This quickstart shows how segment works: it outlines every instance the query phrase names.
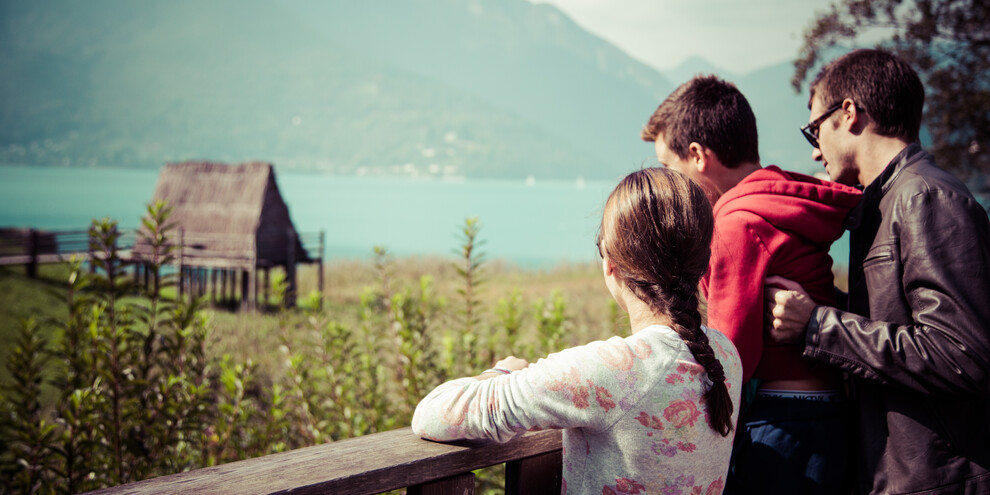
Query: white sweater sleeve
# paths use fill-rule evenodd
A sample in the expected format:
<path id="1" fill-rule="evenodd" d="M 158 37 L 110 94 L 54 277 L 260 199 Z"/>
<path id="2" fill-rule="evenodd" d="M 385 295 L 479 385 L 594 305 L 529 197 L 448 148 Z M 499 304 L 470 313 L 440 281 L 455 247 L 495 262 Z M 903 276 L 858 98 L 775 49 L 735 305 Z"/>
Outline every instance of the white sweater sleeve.
<path id="1" fill-rule="evenodd" d="M 485 380 L 463 378 L 449 381 L 439 386 L 424 398 L 416 408 L 412 423 L 413 432 L 425 438 L 441 441 L 464 439 L 487 439 L 504 442 L 525 431 L 553 428 L 578 428 L 603 429 L 614 423 L 624 413 L 617 405 L 625 395 L 653 384 L 641 383 L 631 387 L 627 380 L 622 380 L 622 372 L 630 369 L 643 348 L 636 345 L 637 340 L 614 337 L 605 342 L 595 342 L 550 355 L 523 370 Z"/>

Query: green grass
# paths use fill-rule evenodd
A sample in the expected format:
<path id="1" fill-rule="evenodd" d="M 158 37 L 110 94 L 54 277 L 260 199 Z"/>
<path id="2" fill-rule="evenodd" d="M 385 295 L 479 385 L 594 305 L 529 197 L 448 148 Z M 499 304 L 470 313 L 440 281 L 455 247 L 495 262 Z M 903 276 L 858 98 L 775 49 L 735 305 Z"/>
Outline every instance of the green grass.
<path id="1" fill-rule="evenodd" d="M 613 334 L 613 324 L 609 319 L 609 298 L 598 264 L 567 264 L 540 270 L 521 269 L 507 263 L 493 261 L 483 266 L 484 282 L 480 287 L 482 317 L 486 324 L 491 322 L 496 303 L 517 290 L 526 306 L 539 299 L 548 300 L 554 291 L 559 291 L 567 302 L 570 332 L 566 340 L 575 345 Z M 11 343 L 23 320 L 32 316 L 42 323 L 52 320 L 64 321 L 66 317 L 66 290 L 70 267 L 66 264 L 41 265 L 37 280 L 27 277 L 23 266 L 0 267 L 0 340 Z M 229 354 L 240 360 L 249 358 L 258 363 L 263 374 L 274 373 L 280 367 L 278 350 L 280 333 L 278 316 L 271 312 L 250 313 L 211 308 L 208 312 L 212 320 L 211 351 L 215 356 Z M 324 304 L 332 319 L 344 322 L 356 321 L 362 290 L 382 285 L 379 275 L 370 259 L 331 261 L 324 267 Z M 393 260 L 390 277 L 394 289 L 410 285 L 423 276 L 432 276 L 438 294 L 451 302 L 458 297 L 456 291 L 461 285 L 451 259 L 435 257 L 410 257 Z M 300 266 L 298 278 L 300 300 L 317 288 L 316 265 Z M 40 324 L 53 345 L 59 337 L 51 324 Z M 0 363 L 6 363 L 10 345 L 0 346 Z M 9 376 L 6 366 L 0 366 L 0 383 L 6 383 Z"/>
<path id="2" fill-rule="evenodd" d="M 17 333 L 24 320 L 33 316 L 40 324 L 51 320 L 64 321 L 68 315 L 65 298 L 69 266 L 64 264 L 40 265 L 38 278 L 34 279 L 28 277 L 23 266 L 8 266 L 0 267 L 0 343 L 0 363 L 6 363 L 8 354 Z M 43 324 L 40 326 L 52 343 L 60 337 L 53 329 L 53 325 Z M 9 373 L 6 366 L 1 366 L 0 371 L 0 383 L 7 383 Z"/>

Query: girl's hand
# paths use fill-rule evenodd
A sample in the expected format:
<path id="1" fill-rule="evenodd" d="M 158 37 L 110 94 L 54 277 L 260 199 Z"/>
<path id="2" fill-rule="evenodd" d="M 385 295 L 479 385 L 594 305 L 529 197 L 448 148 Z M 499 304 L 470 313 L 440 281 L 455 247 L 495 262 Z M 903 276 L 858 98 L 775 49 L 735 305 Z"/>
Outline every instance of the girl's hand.
<path id="1" fill-rule="evenodd" d="M 494 367 L 507 369 L 511 371 L 516 371 L 524 369 L 530 365 L 527 360 L 513 356 L 509 356 L 497 362 Z"/>
<path id="2" fill-rule="evenodd" d="M 506 371 L 510 372 L 522 370 L 530 364 L 524 359 L 510 356 L 497 362 L 492 369 L 487 370 L 476 376 L 474 378 L 478 380 L 484 380 L 507 374 Z"/>

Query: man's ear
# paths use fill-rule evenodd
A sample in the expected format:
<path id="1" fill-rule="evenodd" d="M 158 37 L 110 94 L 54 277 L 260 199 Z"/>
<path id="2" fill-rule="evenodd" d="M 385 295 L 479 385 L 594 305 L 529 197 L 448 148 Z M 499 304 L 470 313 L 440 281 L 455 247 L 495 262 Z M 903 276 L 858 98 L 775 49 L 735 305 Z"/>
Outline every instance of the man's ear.
<path id="1" fill-rule="evenodd" d="M 852 99 L 848 98 L 843 100 L 842 105 L 843 118 L 842 120 L 843 124 L 848 123 L 850 128 L 857 126 L 865 126 L 865 113 L 860 110 Z"/>

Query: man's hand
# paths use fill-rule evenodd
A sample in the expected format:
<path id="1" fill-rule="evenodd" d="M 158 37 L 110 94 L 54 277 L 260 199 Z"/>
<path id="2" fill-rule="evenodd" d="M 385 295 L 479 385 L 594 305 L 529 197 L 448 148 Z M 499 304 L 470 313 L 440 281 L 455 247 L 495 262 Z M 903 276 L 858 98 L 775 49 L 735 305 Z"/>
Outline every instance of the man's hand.
<path id="1" fill-rule="evenodd" d="M 767 320 L 769 324 L 765 331 L 770 342 L 781 344 L 798 344 L 804 341 L 806 329 L 816 304 L 807 294 L 800 285 L 793 281 L 779 276 L 767 277 L 765 295 L 766 308 L 769 316 Z"/>

